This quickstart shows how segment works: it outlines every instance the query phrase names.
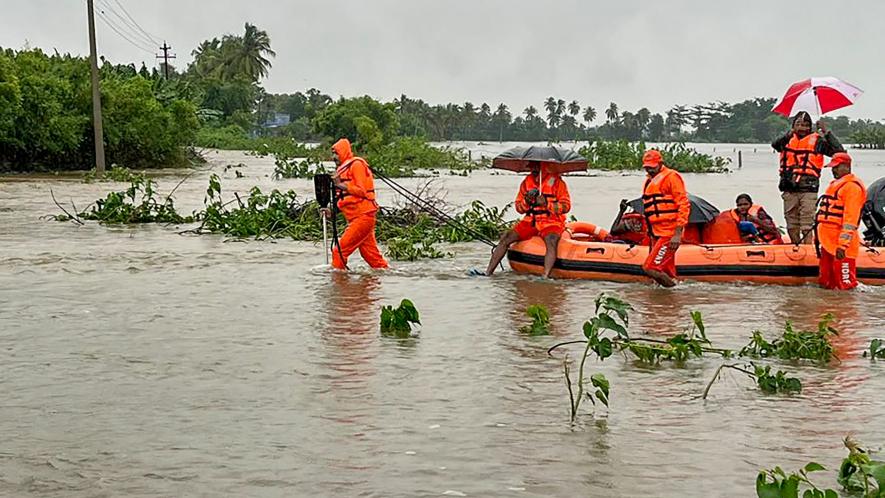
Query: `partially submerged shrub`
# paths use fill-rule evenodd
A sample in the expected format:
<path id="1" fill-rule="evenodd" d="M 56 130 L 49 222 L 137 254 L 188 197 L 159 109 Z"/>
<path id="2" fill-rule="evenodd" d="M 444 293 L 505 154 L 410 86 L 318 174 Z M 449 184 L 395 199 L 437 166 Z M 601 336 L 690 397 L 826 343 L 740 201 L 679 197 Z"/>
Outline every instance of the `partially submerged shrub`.
<path id="1" fill-rule="evenodd" d="M 818 331 L 795 331 L 791 322 L 786 322 L 782 337 L 770 342 L 766 340 L 760 331 L 754 331 L 750 342 L 739 352 L 739 356 L 753 356 L 763 358 L 778 358 L 784 360 L 808 359 L 825 363 L 837 358 L 834 348 L 828 338 L 838 334 L 838 331 L 831 325 L 834 320 L 833 314 L 825 314 L 818 324 Z"/>
<path id="2" fill-rule="evenodd" d="M 597 140 L 580 149 L 579 153 L 586 157 L 592 169 L 621 171 L 619 170 L 640 170 L 642 166 L 642 156 L 647 149 L 644 142 L 629 142 L 625 140 L 611 141 Z M 683 143 L 670 143 L 660 148 L 666 165 L 680 172 L 707 173 L 718 173 L 727 172 L 730 159 L 701 153 L 687 146 Z"/>
<path id="3" fill-rule="evenodd" d="M 418 311 L 410 300 L 404 298 L 396 309 L 391 306 L 383 306 L 381 310 L 381 315 L 380 330 L 383 335 L 389 335 L 401 338 L 407 337 L 411 334 L 412 324 L 420 325 L 420 319 Z"/>
<path id="4" fill-rule="evenodd" d="M 550 319 L 548 310 L 542 305 L 536 304 L 528 306 L 525 313 L 532 321 L 529 325 L 523 326 L 521 329 L 522 332 L 532 336 L 546 335 L 550 335 Z"/>

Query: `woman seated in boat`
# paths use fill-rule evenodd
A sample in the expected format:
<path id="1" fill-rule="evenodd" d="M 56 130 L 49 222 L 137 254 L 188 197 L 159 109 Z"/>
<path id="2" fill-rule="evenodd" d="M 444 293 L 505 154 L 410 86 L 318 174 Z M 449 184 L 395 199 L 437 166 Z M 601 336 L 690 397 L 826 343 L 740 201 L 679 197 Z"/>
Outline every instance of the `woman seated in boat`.
<path id="1" fill-rule="evenodd" d="M 783 240 L 779 231 L 770 215 L 768 215 L 762 206 L 753 204 L 751 197 L 745 192 L 736 197 L 736 208 L 721 213 L 704 230 L 703 239 L 706 244 L 739 244 L 743 243 L 760 244 L 784 244 Z"/>
<path id="2" fill-rule="evenodd" d="M 613 224 L 610 231 L 610 235 L 613 241 L 627 243 L 633 245 L 649 245 L 650 241 L 648 233 L 648 229 L 646 220 L 643 214 L 635 212 L 626 212 L 629 207 L 629 202 L 625 199 L 621 199 L 620 211 Z M 700 244 L 700 230 L 697 224 L 690 223 L 686 227 L 682 239 L 682 243 L 687 244 Z"/>

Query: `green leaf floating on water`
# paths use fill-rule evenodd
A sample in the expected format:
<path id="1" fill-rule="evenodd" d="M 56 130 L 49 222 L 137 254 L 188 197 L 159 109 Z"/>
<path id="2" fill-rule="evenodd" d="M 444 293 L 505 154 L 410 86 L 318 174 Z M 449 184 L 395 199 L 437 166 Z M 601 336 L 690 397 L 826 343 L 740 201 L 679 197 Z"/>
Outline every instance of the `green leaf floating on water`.
<path id="1" fill-rule="evenodd" d="M 526 310 L 526 315 L 532 319 L 532 323 L 521 328 L 522 332 L 532 336 L 549 335 L 550 331 L 549 329 L 550 319 L 548 310 L 542 305 L 536 304 L 534 305 L 530 305 Z"/>
<path id="2" fill-rule="evenodd" d="M 381 310 L 381 322 L 380 327 L 382 335 L 389 335 L 397 337 L 408 337 L 411 333 L 411 324 L 420 324 L 420 320 L 418 311 L 412 302 L 404 298 L 396 309 L 391 306 L 383 306 Z"/>

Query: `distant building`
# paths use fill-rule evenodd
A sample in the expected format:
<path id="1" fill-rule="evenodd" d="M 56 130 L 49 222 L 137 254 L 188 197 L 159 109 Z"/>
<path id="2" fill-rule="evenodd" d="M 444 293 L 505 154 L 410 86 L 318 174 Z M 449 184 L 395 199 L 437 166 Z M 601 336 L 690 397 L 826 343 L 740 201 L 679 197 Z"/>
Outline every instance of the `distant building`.
<path id="1" fill-rule="evenodd" d="M 268 115 L 266 121 L 260 126 L 263 128 L 270 129 L 277 128 L 289 125 L 291 120 L 290 114 L 275 112 Z"/>

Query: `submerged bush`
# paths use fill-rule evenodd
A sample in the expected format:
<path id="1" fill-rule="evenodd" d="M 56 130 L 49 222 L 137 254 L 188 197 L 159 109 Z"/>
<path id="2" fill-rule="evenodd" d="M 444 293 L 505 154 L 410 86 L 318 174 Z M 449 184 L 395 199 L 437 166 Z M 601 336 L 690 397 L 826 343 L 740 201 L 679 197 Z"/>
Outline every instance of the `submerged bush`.
<path id="1" fill-rule="evenodd" d="M 624 140 L 612 141 L 597 140 L 580 149 L 579 153 L 588 159 L 590 169 L 621 171 L 619 170 L 642 170 L 642 157 L 647 148 L 644 142 L 629 142 Z M 718 173 L 727 172 L 730 159 L 704 154 L 688 147 L 683 143 L 670 143 L 659 149 L 664 157 L 664 162 L 667 166 L 680 172 L 709 173 Z"/>
<path id="2" fill-rule="evenodd" d="M 194 221 L 194 216 L 182 216 L 176 211 L 171 194 L 160 200 L 156 191 L 156 183 L 139 174 L 132 179 L 128 190 L 109 193 L 105 199 L 97 200 L 89 210 L 79 213 L 78 218 L 97 221 L 107 224 L 162 223 L 189 223 Z"/>
<path id="3" fill-rule="evenodd" d="M 423 138 L 407 137 L 401 137 L 395 139 L 390 143 L 370 148 L 366 154 L 366 158 L 373 169 L 385 175 L 394 177 L 415 176 L 416 171 L 443 170 L 468 171 L 475 168 L 475 164 L 470 161 L 467 155 L 462 149 L 449 147 L 438 148 L 431 145 Z"/>
<path id="4" fill-rule="evenodd" d="M 412 324 L 420 325 L 420 319 L 418 311 L 410 300 L 404 298 L 396 309 L 391 306 L 383 306 L 381 310 L 381 315 L 380 330 L 382 335 L 388 335 L 401 338 L 410 337 Z"/>

